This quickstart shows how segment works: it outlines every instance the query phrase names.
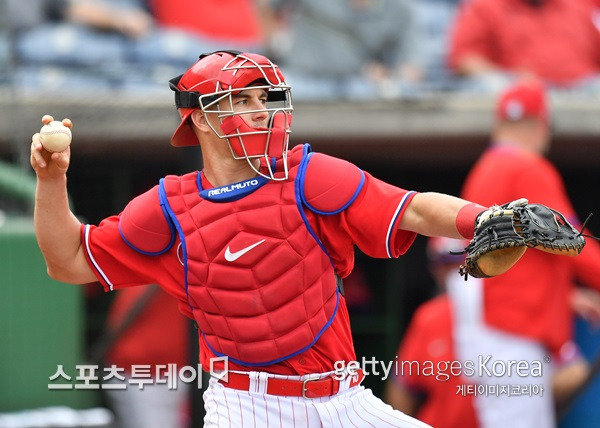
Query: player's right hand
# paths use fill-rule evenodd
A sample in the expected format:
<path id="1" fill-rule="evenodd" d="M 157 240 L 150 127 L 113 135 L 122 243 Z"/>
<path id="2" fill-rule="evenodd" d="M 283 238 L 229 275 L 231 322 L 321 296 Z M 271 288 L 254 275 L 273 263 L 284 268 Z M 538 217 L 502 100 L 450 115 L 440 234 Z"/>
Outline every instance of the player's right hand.
<path id="1" fill-rule="evenodd" d="M 41 143 L 39 133 L 35 133 L 32 137 L 30 160 L 31 165 L 39 179 L 49 179 L 64 176 L 70 164 L 70 146 L 65 151 L 52 153 L 46 150 Z M 49 115 L 44 115 L 41 120 L 44 126 L 53 121 L 53 117 Z M 72 130 L 72 123 L 70 119 L 63 119 L 61 123 Z"/>

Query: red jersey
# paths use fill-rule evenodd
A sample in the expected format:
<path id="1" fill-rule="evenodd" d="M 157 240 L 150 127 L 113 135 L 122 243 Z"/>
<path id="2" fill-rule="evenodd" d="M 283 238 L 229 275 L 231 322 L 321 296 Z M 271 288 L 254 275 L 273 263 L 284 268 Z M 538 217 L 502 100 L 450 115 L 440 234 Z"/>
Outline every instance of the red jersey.
<path id="1" fill-rule="evenodd" d="M 523 335 L 540 341 L 555 352 L 571 337 L 572 314 L 569 303 L 569 296 L 576 275 L 588 285 L 600 289 L 600 244 L 588 239 L 582 254 L 576 257 L 558 256 L 536 250 L 528 250 L 515 266 L 505 273 L 496 277 L 484 279 L 484 306 L 485 320 L 488 324 L 510 332 Z M 522 197 L 527 198 L 530 203 L 540 203 L 551 207 L 564 214 L 575 227 L 580 225 L 566 191 L 563 181 L 555 167 L 544 157 L 513 147 L 496 147 L 492 146 L 479 159 L 467 177 L 461 196 L 466 199 L 487 206 L 503 204 Z"/>
<path id="2" fill-rule="evenodd" d="M 478 424 L 473 406 L 473 395 L 459 394 L 459 386 L 468 384 L 467 379 L 452 375 L 450 368 L 451 363 L 457 361 L 453 343 L 453 321 L 452 306 L 447 296 L 443 295 L 426 302 L 416 310 L 398 352 L 399 362 L 418 363 L 421 368 L 420 372 L 412 372 L 405 368 L 394 380 L 420 395 L 425 395 L 425 401 L 416 414 L 416 418 L 437 428 L 477 428 Z M 426 363 L 440 369 L 432 374 L 426 375 L 422 369 Z M 447 369 L 444 368 L 447 361 Z"/>
<path id="3" fill-rule="evenodd" d="M 156 288 L 144 308 L 133 322 L 108 350 L 106 358 L 109 364 L 113 364 L 129 373 L 133 365 L 161 365 L 176 364 L 179 368 L 189 364 L 189 320 L 179 312 L 177 300 L 166 293 L 160 288 Z M 110 309 L 107 322 L 110 329 L 118 329 L 124 321 L 131 309 L 136 303 L 147 292 L 147 287 L 134 287 L 125 289 L 117 293 Z"/>
<path id="4" fill-rule="evenodd" d="M 594 13 L 591 3 L 587 0 L 547 0 L 537 7 L 524 0 L 472 0 L 461 4 L 451 34 L 449 56 L 449 64 L 451 68 L 456 69 L 462 57 L 472 53 L 482 56 L 506 71 L 522 71 L 527 70 L 536 74 L 542 79 L 557 85 L 567 85 L 581 79 L 600 73 L 600 31 L 594 24 Z"/>
<path id="5" fill-rule="evenodd" d="M 332 215 L 319 215 L 308 209 L 304 210 L 310 225 L 327 251 L 338 275 L 345 278 L 352 271 L 354 260 L 354 245 L 358 246 L 366 255 L 382 258 L 399 256 L 408 250 L 417 234 L 397 229 L 397 225 L 414 194 L 381 181 L 365 173 L 364 183 L 351 204 L 339 213 Z M 180 301 L 180 311 L 191 317 L 186 291 L 182 282 L 183 268 L 178 257 L 178 240 L 165 252 L 159 255 L 147 256 L 133 249 L 122 239 L 118 225 L 120 216 L 112 216 L 101 222 L 99 226 L 89 225 L 82 227 L 82 238 L 89 263 L 106 290 L 115 290 L 121 288 L 152 283 L 156 283 Z M 331 325 L 310 349 L 279 363 L 260 368 L 264 371 L 281 374 L 297 375 L 333 371 L 335 361 L 351 361 L 355 359 L 346 301 L 341 297 L 338 311 Z M 201 361 L 205 370 L 209 368 L 208 362 L 213 355 L 204 342 L 200 341 Z M 229 369 L 248 370 L 229 362 Z M 213 187 L 203 178 L 202 185 L 205 190 Z"/>
<path id="6" fill-rule="evenodd" d="M 150 5 L 157 22 L 160 26 L 188 31 L 208 38 L 239 43 L 247 45 L 261 44 L 263 36 L 259 16 L 256 9 L 255 2 L 250 0 L 151 0 Z"/>

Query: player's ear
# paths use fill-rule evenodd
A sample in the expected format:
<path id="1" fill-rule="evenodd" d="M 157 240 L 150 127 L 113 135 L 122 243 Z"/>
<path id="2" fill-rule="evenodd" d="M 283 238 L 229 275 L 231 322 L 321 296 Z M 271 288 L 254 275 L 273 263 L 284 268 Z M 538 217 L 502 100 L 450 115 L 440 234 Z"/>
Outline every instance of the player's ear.
<path id="1" fill-rule="evenodd" d="M 195 109 L 190 116 L 190 120 L 193 122 L 194 126 L 205 132 L 211 131 L 211 129 L 208 124 L 206 116 L 202 110 L 199 109 Z"/>

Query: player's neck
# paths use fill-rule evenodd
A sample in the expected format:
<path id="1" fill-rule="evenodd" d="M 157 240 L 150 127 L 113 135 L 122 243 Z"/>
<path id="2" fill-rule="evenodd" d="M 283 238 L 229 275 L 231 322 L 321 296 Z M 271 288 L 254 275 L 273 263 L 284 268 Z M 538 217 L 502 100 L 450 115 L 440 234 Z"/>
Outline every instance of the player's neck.
<path id="1" fill-rule="evenodd" d="M 521 150 L 535 154 L 541 154 L 544 145 L 541 140 L 539 135 L 535 134 L 532 132 L 500 132 L 495 134 L 493 140 L 495 145 L 500 146 L 510 146 L 515 147 Z"/>
<path id="2" fill-rule="evenodd" d="M 221 159 L 217 162 L 213 162 L 205 158 L 203 172 L 205 177 L 213 186 L 218 187 L 223 186 L 242 181 L 255 177 L 257 174 L 249 165 L 246 160 L 237 160 L 233 159 L 224 161 Z"/>

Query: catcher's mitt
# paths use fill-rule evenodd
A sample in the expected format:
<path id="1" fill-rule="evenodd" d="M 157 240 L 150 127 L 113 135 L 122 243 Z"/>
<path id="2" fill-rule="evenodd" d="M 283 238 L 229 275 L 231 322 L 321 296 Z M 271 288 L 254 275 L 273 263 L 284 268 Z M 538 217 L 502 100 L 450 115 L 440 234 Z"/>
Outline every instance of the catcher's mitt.
<path id="1" fill-rule="evenodd" d="M 528 204 L 526 199 L 522 199 L 500 206 L 493 207 L 483 212 L 478 218 L 474 237 L 465 249 L 466 257 L 464 264 L 460 266 L 459 273 L 467 279 L 469 275 L 478 278 L 492 277 L 504 273 L 514 265 L 522 256 L 529 247 L 555 254 L 575 256 L 581 252 L 585 245 L 585 240 L 581 232 L 577 231 L 558 211 L 540 204 Z"/>

